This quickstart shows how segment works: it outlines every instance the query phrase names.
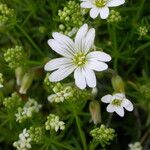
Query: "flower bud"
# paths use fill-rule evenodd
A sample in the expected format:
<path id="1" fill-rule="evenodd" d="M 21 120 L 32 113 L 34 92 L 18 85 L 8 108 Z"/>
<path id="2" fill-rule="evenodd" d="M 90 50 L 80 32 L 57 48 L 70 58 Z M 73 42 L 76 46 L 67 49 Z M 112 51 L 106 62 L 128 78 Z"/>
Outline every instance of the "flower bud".
<path id="1" fill-rule="evenodd" d="M 94 100 L 90 102 L 89 107 L 90 112 L 91 116 L 91 122 L 92 120 L 94 124 L 97 124 L 101 122 L 101 117 L 100 106 L 98 102 L 99 101 Z"/>
<path id="2" fill-rule="evenodd" d="M 115 91 L 115 92 L 120 93 L 124 93 L 125 92 L 124 87 L 124 83 L 122 79 L 119 75 L 115 76 L 114 76 L 111 81 L 112 81 L 112 85 Z"/>
<path id="3" fill-rule="evenodd" d="M 95 97 L 97 96 L 98 91 L 97 87 L 93 87 L 95 88 L 92 88 L 92 96 Z"/>
<path id="4" fill-rule="evenodd" d="M 31 73 L 26 73 L 23 77 L 21 85 L 19 92 L 22 94 L 26 94 L 27 90 L 29 89 L 31 85 L 33 80 L 34 74 L 33 72 L 29 72 Z"/>
<path id="5" fill-rule="evenodd" d="M 24 73 L 23 68 L 21 67 L 19 67 L 15 69 L 16 81 L 17 85 L 20 86 L 21 84 Z"/>

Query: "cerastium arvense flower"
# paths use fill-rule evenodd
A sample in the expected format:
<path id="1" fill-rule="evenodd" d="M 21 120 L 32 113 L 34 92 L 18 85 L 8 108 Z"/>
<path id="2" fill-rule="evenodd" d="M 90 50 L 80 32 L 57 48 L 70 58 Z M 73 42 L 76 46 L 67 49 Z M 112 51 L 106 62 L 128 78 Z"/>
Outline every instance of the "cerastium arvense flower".
<path id="1" fill-rule="evenodd" d="M 74 72 L 75 84 L 81 89 L 85 89 L 87 84 L 90 87 L 95 87 L 96 85 L 96 79 L 94 71 L 102 71 L 106 70 L 109 66 L 104 62 L 107 62 L 111 60 L 111 56 L 103 52 L 99 51 L 90 51 L 93 49 L 95 36 L 95 30 L 96 29 L 92 28 L 89 29 L 87 24 L 82 25 L 77 33 L 74 41 L 68 37 L 62 34 L 55 32 L 52 35 L 54 39 L 52 39 L 48 40 L 48 44 L 54 51 L 63 56 L 64 57 L 54 59 L 49 61 L 45 66 L 45 70 L 48 71 L 55 71 L 49 76 L 49 80 L 52 82 L 57 82 L 62 80 L 68 76 L 73 72 Z"/>

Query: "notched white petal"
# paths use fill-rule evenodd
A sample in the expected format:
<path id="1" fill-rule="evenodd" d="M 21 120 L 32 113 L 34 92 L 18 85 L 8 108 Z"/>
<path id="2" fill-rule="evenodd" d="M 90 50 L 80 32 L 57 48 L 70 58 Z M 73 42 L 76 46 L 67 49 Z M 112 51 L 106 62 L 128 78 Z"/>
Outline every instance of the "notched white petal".
<path id="1" fill-rule="evenodd" d="M 105 4 L 109 7 L 112 7 L 119 6 L 125 3 L 125 0 L 109 0 L 107 4 Z"/>
<path id="2" fill-rule="evenodd" d="M 92 8 L 93 7 L 92 3 L 89 2 L 89 1 L 86 1 L 82 2 L 80 6 L 82 7 L 80 8 Z"/>
<path id="3" fill-rule="evenodd" d="M 49 39 L 48 41 L 48 45 L 57 53 L 65 57 L 71 58 L 72 56 L 72 55 L 68 50 L 55 40 L 53 39 Z"/>
<path id="4" fill-rule="evenodd" d="M 61 47 L 64 47 L 69 53 L 74 54 L 75 50 L 76 52 L 75 45 L 72 39 L 67 36 L 57 32 L 53 32 L 52 35 L 55 40 L 60 44 L 63 46 Z"/>
<path id="5" fill-rule="evenodd" d="M 102 102 L 106 103 L 110 103 L 112 99 L 112 95 L 108 94 L 108 95 L 103 96 L 101 99 Z"/>
<path id="6" fill-rule="evenodd" d="M 85 38 L 84 49 L 81 50 L 86 53 L 91 49 L 94 44 L 95 34 L 95 29 L 93 28 L 91 28 L 87 33 Z"/>
<path id="7" fill-rule="evenodd" d="M 106 52 L 95 51 L 94 52 L 90 52 L 87 56 L 87 58 L 93 60 L 91 59 L 96 60 L 97 60 L 105 62 L 109 62 L 111 60 L 111 56 L 105 53 Z"/>
<path id="8" fill-rule="evenodd" d="M 99 9 L 95 7 L 96 8 L 92 8 L 90 11 L 90 14 L 91 18 L 95 19 L 98 15 L 99 13 Z"/>
<path id="9" fill-rule="evenodd" d="M 88 67 L 89 68 L 96 71 L 103 71 L 107 69 L 108 67 L 108 65 L 106 63 L 95 60 L 91 61 L 89 61 L 87 65 Z"/>
<path id="10" fill-rule="evenodd" d="M 59 68 L 63 65 L 70 64 L 71 63 L 71 59 L 65 58 L 57 58 L 55 59 L 50 60 L 47 64 L 46 62 L 46 65 L 44 67 L 45 70 L 48 71 L 52 71 Z"/>
<path id="11" fill-rule="evenodd" d="M 110 104 L 109 104 L 106 109 L 107 111 L 107 112 L 111 113 L 115 111 L 114 108 L 114 106 Z"/>
<path id="12" fill-rule="evenodd" d="M 125 98 L 124 100 L 123 98 L 123 102 L 122 105 L 125 109 L 129 111 L 133 111 L 133 105 L 129 100 Z"/>
<path id="13" fill-rule="evenodd" d="M 75 82 L 76 86 L 80 88 L 81 89 L 85 89 L 86 87 L 86 82 L 83 70 L 81 69 L 83 68 L 77 68 L 74 73 Z"/>
<path id="14" fill-rule="evenodd" d="M 96 77 L 94 71 L 93 71 L 89 69 L 86 68 L 84 69 L 85 73 L 84 71 L 85 74 L 86 82 L 88 86 L 92 88 L 96 87 Z"/>
<path id="15" fill-rule="evenodd" d="M 99 11 L 100 12 L 100 16 L 102 19 L 106 19 L 108 17 L 109 13 L 109 8 L 107 7 L 102 7 L 104 8 L 100 8 Z"/>
<path id="16" fill-rule="evenodd" d="M 85 25 L 81 26 L 76 35 L 75 40 L 75 44 L 77 47 L 77 51 L 81 50 L 83 46 L 82 47 L 83 41 L 84 39 L 86 34 L 87 34 L 88 29 L 88 25 L 87 24 L 83 24 Z"/>
<path id="17" fill-rule="evenodd" d="M 70 65 L 66 65 L 68 66 L 64 66 L 60 68 L 52 73 L 51 74 L 49 77 L 49 80 L 52 82 L 57 82 L 62 80 L 68 76 L 74 71 L 75 67 L 76 66 Z"/>
<path id="18" fill-rule="evenodd" d="M 123 117 L 124 115 L 124 111 L 123 107 L 115 107 L 115 111 L 119 116 Z"/>

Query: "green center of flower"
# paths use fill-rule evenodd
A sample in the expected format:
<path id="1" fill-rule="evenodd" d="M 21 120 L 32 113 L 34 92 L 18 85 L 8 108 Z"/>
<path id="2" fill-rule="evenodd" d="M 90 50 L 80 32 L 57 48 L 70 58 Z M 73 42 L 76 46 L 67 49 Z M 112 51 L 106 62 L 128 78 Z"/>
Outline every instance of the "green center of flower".
<path id="1" fill-rule="evenodd" d="M 74 55 L 73 62 L 75 65 L 79 66 L 83 66 L 86 62 L 86 55 L 82 52 L 78 52 L 78 53 Z"/>
<path id="2" fill-rule="evenodd" d="M 116 99 L 115 98 L 112 102 L 112 105 L 117 106 L 121 106 L 122 100 Z"/>
<path id="3" fill-rule="evenodd" d="M 94 4 L 98 7 L 104 7 L 106 4 L 107 0 L 95 0 L 95 3 Z"/>

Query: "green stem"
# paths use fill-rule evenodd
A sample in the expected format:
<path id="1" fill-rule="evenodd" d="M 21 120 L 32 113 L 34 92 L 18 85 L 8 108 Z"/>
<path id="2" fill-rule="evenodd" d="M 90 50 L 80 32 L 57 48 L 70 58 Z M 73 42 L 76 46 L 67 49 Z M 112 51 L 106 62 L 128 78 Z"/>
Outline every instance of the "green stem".
<path id="1" fill-rule="evenodd" d="M 80 123 L 79 117 L 77 115 L 75 111 L 74 114 L 76 122 L 80 136 L 84 150 L 87 150 L 87 146 L 85 136 L 81 128 Z"/>
<path id="2" fill-rule="evenodd" d="M 92 141 L 89 146 L 89 150 L 95 150 L 98 145 L 99 144 Z"/>
<path id="3" fill-rule="evenodd" d="M 16 26 L 22 33 L 27 39 L 31 44 L 37 51 L 41 56 L 45 56 L 44 55 L 41 51 L 40 49 L 34 42 L 26 32 L 20 25 L 16 24 Z"/>
<path id="4" fill-rule="evenodd" d="M 135 54 L 136 53 L 150 46 L 150 42 L 148 42 L 144 44 L 139 47 L 135 50 Z"/>
<path id="5" fill-rule="evenodd" d="M 65 145 L 55 141 L 52 141 L 52 143 L 60 147 L 64 148 L 68 150 L 74 150 L 71 146 Z"/>
<path id="6" fill-rule="evenodd" d="M 112 42 L 113 54 L 114 58 L 114 62 L 113 67 L 114 65 L 114 69 L 117 73 L 118 68 L 117 70 L 118 62 L 118 53 L 119 55 L 118 51 L 117 38 L 115 37 L 117 37 L 116 33 L 116 29 L 115 26 L 111 25 L 113 26 L 108 25 L 108 28 L 110 36 Z"/>

